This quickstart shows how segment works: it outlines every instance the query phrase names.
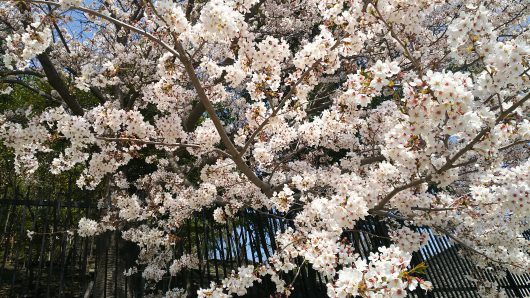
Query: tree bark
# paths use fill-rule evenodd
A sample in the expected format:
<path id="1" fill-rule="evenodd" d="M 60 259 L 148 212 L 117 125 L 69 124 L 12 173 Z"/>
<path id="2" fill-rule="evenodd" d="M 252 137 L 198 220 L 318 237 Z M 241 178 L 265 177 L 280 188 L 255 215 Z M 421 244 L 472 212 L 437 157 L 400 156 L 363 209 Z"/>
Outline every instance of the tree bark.
<path id="1" fill-rule="evenodd" d="M 38 55 L 37 57 L 40 63 L 50 84 L 58 93 L 75 115 L 79 116 L 83 116 L 84 112 L 78 101 L 75 98 L 70 92 L 67 86 L 61 78 L 55 67 L 49 57 L 46 52 Z"/>
<path id="2" fill-rule="evenodd" d="M 108 231 L 103 234 L 98 236 L 96 243 L 97 259 L 97 268 L 93 292 L 94 292 L 93 298 L 104 298 L 141 297 L 142 292 L 141 285 L 141 277 L 139 273 L 134 274 L 130 277 L 124 276 L 123 272 L 134 265 L 134 261 L 138 254 L 138 249 L 135 244 L 126 241 L 120 238 L 119 231 Z"/>

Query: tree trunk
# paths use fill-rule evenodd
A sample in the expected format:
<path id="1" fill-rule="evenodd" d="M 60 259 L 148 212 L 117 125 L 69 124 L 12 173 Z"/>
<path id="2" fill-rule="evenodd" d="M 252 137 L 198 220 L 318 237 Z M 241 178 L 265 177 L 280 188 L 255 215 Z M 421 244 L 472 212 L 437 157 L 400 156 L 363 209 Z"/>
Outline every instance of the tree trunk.
<path id="1" fill-rule="evenodd" d="M 98 236 L 96 243 L 97 259 L 97 266 L 94 287 L 94 298 L 104 298 L 141 297 L 142 292 L 141 285 L 141 277 L 138 273 L 128 277 L 124 276 L 124 271 L 135 265 L 134 261 L 138 255 L 138 250 L 135 244 L 129 242 L 121 239 L 118 231 L 108 231 L 103 234 Z"/>

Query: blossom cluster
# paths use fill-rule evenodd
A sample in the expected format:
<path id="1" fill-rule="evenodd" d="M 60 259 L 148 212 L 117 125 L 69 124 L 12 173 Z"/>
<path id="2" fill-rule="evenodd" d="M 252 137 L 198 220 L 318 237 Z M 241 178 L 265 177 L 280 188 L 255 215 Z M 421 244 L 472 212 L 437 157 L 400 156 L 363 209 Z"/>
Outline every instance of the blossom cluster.
<path id="1" fill-rule="evenodd" d="M 4 54 L 0 71 L 1 95 L 11 99 L 21 94 L 13 88 L 26 88 L 44 102 L 45 107 L 3 111 L 0 115 L 0 141 L 13 153 L 15 170 L 30 179 L 39 167 L 46 167 L 51 174 L 77 173 L 77 187 L 103 194 L 98 202 L 102 215 L 98 220 L 80 219 L 78 235 L 91 237 L 108 230 L 119 230 L 122 237 L 140 247 L 136 263 L 144 278 L 154 283 L 198 266 L 197 252 L 175 254 L 174 246 L 187 237 L 180 232 L 184 223 L 201 211 L 218 224 L 229 224 L 244 210 L 290 222 L 287 228 L 273 236 L 278 250 L 263 264 L 239 268 L 220 283 L 198 291 L 199 297 L 241 295 L 268 275 L 279 293 L 289 294 L 291 290 L 280 273 L 296 270 L 299 259 L 328 278 L 328 296 L 404 297 L 409 289 L 430 289 L 432 284 L 415 276 L 410 266 L 410 254 L 425 245 L 429 236 L 404 227 L 389 232 L 394 246 L 382 248 L 364 260 L 342 234 L 361 231 L 358 224 L 370 216 L 383 222 L 430 227 L 434 233 L 446 234 L 459 241 L 477 266 L 488 267 L 493 263 L 518 273 L 529 272 L 528 242 L 520 236 L 530 228 L 529 168 L 530 110 L 530 53 L 527 6 L 521 1 L 389 1 L 298 1 L 216 0 L 181 3 L 165 0 L 141 4 L 135 1 L 100 6 L 88 1 L 69 0 L 51 3 L 53 14 L 43 13 L 29 0 L 26 5 L 0 4 L 0 49 Z M 166 297 L 192 295 L 179 288 L 167 292 Z M 73 20 L 83 28 L 76 33 L 66 29 Z M 83 14 L 62 13 L 82 6 Z"/>
<path id="2" fill-rule="evenodd" d="M 419 250 L 422 246 L 426 245 L 429 239 L 427 234 L 423 233 L 418 233 L 407 227 L 402 227 L 402 228 L 395 230 L 390 233 L 390 237 L 399 248 L 404 251 L 412 253 Z"/>
<path id="3" fill-rule="evenodd" d="M 29 61 L 46 50 L 52 41 L 52 33 L 50 29 L 46 28 L 43 30 L 38 30 L 36 29 L 42 25 L 38 22 L 32 24 L 21 34 L 14 34 L 7 37 L 5 41 L 6 47 L 8 51 L 7 53 L 3 54 L 3 64 L 9 69 L 22 69 L 26 68 Z"/>
<path id="4" fill-rule="evenodd" d="M 83 237 L 87 237 L 97 235 L 99 230 L 98 224 L 96 221 L 89 219 L 85 218 L 81 218 L 79 221 L 78 226 L 79 226 L 78 230 L 78 234 Z"/>
<path id="5" fill-rule="evenodd" d="M 338 271 L 338 276 L 337 281 L 333 284 L 328 284 L 328 297 L 334 297 L 360 296 L 371 297 L 407 297 L 407 290 L 414 290 L 419 286 L 425 290 L 429 290 L 433 287 L 431 283 L 420 278 L 409 275 L 407 271 L 411 258 L 410 254 L 401 251 L 398 247 L 391 246 L 387 248 L 383 247 L 379 247 L 379 253 L 373 253 L 369 256 L 370 264 L 361 259 L 356 260 L 353 267 L 347 267 Z"/>

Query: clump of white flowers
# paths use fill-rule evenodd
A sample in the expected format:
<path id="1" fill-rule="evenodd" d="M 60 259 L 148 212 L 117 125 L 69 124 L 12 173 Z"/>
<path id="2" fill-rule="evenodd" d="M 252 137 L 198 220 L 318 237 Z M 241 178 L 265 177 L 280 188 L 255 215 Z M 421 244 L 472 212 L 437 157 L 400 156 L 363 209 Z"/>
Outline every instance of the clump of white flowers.
<path id="1" fill-rule="evenodd" d="M 184 268 L 193 269 L 198 269 L 199 265 L 199 259 L 194 255 L 184 254 L 178 259 L 173 261 L 173 264 L 170 266 L 169 271 L 172 276 L 174 276 Z"/>
<path id="2" fill-rule="evenodd" d="M 227 218 L 226 214 L 223 210 L 223 208 L 216 208 L 213 213 L 213 217 L 216 222 L 219 223 L 223 224 L 226 223 Z"/>
<path id="3" fill-rule="evenodd" d="M 431 283 L 420 278 L 411 275 L 415 269 L 407 270 L 411 259 L 411 255 L 400 250 L 397 246 L 387 247 L 379 247 L 379 253 L 372 253 L 369 257 L 369 262 L 359 259 L 354 262 L 353 267 L 347 267 L 338 271 L 338 278 L 335 283 L 328 284 L 328 289 L 327 293 L 329 297 L 363 296 L 370 297 L 407 297 L 407 290 L 415 290 L 418 285 L 423 289 L 428 290 L 432 287 Z"/>
<path id="4" fill-rule="evenodd" d="M 60 0 L 59 3 L 60 3 L 62 7 L 67 8 L 75 6 L 81 6 L 83 4 L 83 0 Z"/>
<path id="5" fill-rule="evenodd" d="M 207 38 L 217 41 L 225 42 L 235 37 L 244 29 L 243 27 L 245 23 L 243 19 L 243 15 L 234 9 L 232 1 L 214 0 L 208 2 L 202 10 L 200 18 L 202 28 Z"/>
<path id="6" fill-rule="evenodd" d="M 390 233 L 390 237 L 392 240 L 401 250 L 412 253 L 418 250 L 423 246 L 426 245 L 429 239 L 428 234 L 415 232 L 411 229 L 407 227 L 403 227 L 395 230 Z"/>
<path id="7" fill-rule="evenodd" d="M 45 27 L 42 31 L 36 28 L 41 27 L 41 23 L 35 23 L 27 27 L 23 33 L 17 33 L 7 36 L 5 40 L 5 46 L 8 51 L 3 56 L 3 64 L 9 69 L 23 69 L 28 66 L 28 62 L 36 56 L 44 52 L 49 46 L 52 41 L 52 33 L 49 27 Z"/>
<path id="8" fill-rule="evenodd" d="M 274 195 L 272 201 L 275 208 L 280 212 L 287 212 L 294 201 L 293 192 L 289 187 L 285 186 L 283 190 L 278 193 Z"/>
<path id="9" fill-rule="evenodd" d="M 95 221 L 90 219 L 85 218 L 81 218 L 79 221 L 78 226 L 78 234 L 82 237 L 87 237 L 94 236 L 98 234 L 100 230 L 98 226 L 98 222 Z"/>
<path id="10" fill-rule="evenodd" d="M 185 14 L 182 9 L 182 7 L 171 1 L 165 0 L 155 1 L 155 6 L 158 12 L 163 19 L 158 21 L 161 26 L 167 25 L 172 32 L 179 34 L 184 32 L 190 29 L 189 23 L 185 16 Z"/>

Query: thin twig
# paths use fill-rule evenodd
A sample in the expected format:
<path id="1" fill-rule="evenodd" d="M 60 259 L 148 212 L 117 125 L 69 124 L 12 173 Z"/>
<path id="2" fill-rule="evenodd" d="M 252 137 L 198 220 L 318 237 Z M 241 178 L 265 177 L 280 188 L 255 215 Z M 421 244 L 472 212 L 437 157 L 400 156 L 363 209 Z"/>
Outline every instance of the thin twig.
<path id="1" fill-rule="evenodd" d="M 83 7 L 76 6 L 72 6 L 68 9 L 81 11 L 101 18 L 129 29 L 132 31 L 137 33 L 160 45 L 167 50 L 173 54 L 178 57 L 179 55 L 177 51 L 172 47 L 166 43 L 145 30 L 136 27 L 112 17 L 90 9 Z M 47 1 L 41 0 L 21 0 L 24 2 L 38 4 L 45 4 L 55 6 L 60 6 L 60 4 L 56 2 Z M 10 2 L 12 1 L 6 0 L 0 0 L 0 2 Z"/>
<path id="2" fill-rule="evenodd" d="M 133 138 L 117 137 L 116 138 L 110 137 L 97 136 L 96 139 L 108 141 L 114 141 L 119 142 L 117 141 L 145 144 L 162 146 L 169 147 L 178 147 L 201 148 L 205 147 L 197 144 L 175 143 L 169 143 L 157 141 L 144 140 L 140 139 Z M 222 150 L 217 148 L 213 148 L 212 151 L 216 152 L 228 158 L 232 158 L 229 154 Z"/>

